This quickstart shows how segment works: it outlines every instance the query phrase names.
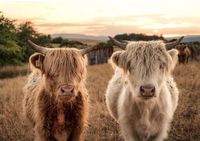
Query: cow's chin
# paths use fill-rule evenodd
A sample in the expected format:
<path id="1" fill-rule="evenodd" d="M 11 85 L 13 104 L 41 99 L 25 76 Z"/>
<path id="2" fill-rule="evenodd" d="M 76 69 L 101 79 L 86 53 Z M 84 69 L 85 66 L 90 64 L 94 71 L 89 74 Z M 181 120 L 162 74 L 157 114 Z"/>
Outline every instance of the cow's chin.
<path id="1" fill-rule="evenodd" d="M 74 100 L 76 96 L 76 94 L 75 93 L 69 94 L 62 94 L 58 93 L 57 95 L 57 99 L 60 101 L 65 102 L 69 102 Z"/>
<path id="2" fill-rule="evenodd" d="M 75 96 L 59 96 L 58 99 L 63 102 L 66 103 L 64 102 L 69 102 L 74 100 L 75 98 Z"/>
<path id="3" fill-rule="evenodd" d="M 157 97 L 155 96 L 141 96 L 140 94 L 139 98 L 143 100 L 153 100 Z"/>

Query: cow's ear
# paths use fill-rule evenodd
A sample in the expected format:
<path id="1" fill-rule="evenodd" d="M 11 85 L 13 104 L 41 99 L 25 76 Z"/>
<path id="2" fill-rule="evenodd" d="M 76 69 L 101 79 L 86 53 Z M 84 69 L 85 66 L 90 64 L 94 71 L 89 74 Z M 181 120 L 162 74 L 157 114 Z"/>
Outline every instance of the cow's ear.
<path id="1" fill-rule="evenodd" d="M 178 50 L 174 49 L 172 49 L 168 51 L 169 54 L 172 60 L 172 63 L 170 68 L 171 68 L 172 71 L 175 67 L 178 61 L 178 52 L 179 54 Z"/>
<path id="2" fill-rule="evenodd" d="M 30 66 L 32 69 L 41 70 L 39 71 L 43 72 L 43 64 L 44 58 L 45 56 L 43 54 L 39 53 L 34 53 L 34 54 L 30 56 L 29 61 Z"/>
<path id="3" fill-rule="evenodd" d="M 119 66 L 119 60 L 120 56 L 123 51 L 116 51 L 116 52 L 112 54 L 111 59 L 112 63 L 118 66 Z"/>

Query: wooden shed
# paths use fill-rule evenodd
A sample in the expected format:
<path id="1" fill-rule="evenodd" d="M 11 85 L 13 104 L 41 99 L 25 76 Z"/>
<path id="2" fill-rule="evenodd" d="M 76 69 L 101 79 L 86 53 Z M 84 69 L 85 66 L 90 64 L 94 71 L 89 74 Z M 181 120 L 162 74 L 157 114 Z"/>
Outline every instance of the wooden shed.
<path id="1" fill-rule="evenodd" d="M 88 53 L 88 64 L 91 65 L 96 64 L 100 64 L 107 63 L 109 58 L 110 58 L 113 52 L 113 47 L 111 46 L 109 47 L 101 47 L 96 50 L 92 51 L 93 52 Z"/>

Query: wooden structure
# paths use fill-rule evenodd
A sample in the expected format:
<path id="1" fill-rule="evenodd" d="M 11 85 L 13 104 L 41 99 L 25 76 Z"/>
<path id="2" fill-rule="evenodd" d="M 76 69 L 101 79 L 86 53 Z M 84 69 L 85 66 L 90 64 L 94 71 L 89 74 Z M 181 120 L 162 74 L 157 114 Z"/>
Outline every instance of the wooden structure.
<path id="1" fill-rule="evenodd" d="M 110 58 L 113 52 L 113 48 L 112 46 L 110 47 L 101 47 L 96 50 L 92 51 L 93 52 L 88 53 L 88 64 L 91 65 L 96 64 L 100 64 L 107 63 L 109 58 Z"/>

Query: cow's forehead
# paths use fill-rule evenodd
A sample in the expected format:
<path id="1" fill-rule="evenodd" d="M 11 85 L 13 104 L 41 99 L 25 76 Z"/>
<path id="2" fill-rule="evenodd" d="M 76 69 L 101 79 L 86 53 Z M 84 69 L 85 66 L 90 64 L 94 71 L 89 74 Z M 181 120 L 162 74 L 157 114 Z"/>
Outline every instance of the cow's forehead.
<path id="1" fill-rule="evenodd" d="M 54 49 L 55 50 L 48 51 L 46 55 L 45 56 L 44 63 L 44 67 L 45 73 L 52 75 L 52 76 L 57 74 L 62 75 L 64 76 L 69 74 L 69 75 L 74 73 L 81 73 L 82 70 L 84 74 L 85 70 L 86 61 L 82 56 L 77 50 L 78 49 L 62 49 L 58 50 Z"/>
<path id="2" fill-rule="evenodd" d="M 136 56 L 143 57 L 148 57 L 146 58 L 151 57 L 158 56 L 162 57 L 163 55 L 167 53 L 167 51 L 165 47 L 165 44 L 161 41 L 140 41 L 138 42 L 134 42 L 127 45 L 126 51 L 130 54 L 132 54 Z"/>
<path id="3" fill-rule="evenodd" d="M 136 42 L 130 43 L 128 44 L 125 53 L 126 51 L 127 61 L 131 64 L 131 68 L 135 69 L 135 67 L 140 68 L 143 70 L 155 71 L 153 70 L 156 69 L 157 64 L 164 63 L 168 64 L 167 63 L 169 58 L 168 58 L 169 56 L 165 47 L 165 44 L 161 41 L 142 41 L 140 42 Z"/>
<path id="4" fill-rule="evenodd" d="M 81 55 L 79 50 L 74 48 L 56 48 L 54 49 L 48 50 L 46 54 L 45 55 L 46 60 L 49 59 L 48 61 L 53 60 L 51 61 L 56 61 L 56 60 L 58 61 L 63 59 L 72 58 L 76 58 L 78 57 L 79 58 L 83 56 Z"/>
<path id="5" fill-rule="evenodd" d="M 131 42 L 127 45 L 127 49 L 129 50 L 133 50 L 133 48 L 136 49 L 147 49 L 145 50 L 150 49 L 148 50 L 153 49 L 165 49 L 165 43 L 164 45 L 163 41 L 157 40 L 159 41 L 145 41 Z"/>
<path id="6" fill-rule="evenodd" d="M 51 53 L 55 52 L 53 53 L 60 52 L 60 53 L 64 52 L 62 53 L 67 52 L 78 52 L 80 51 L 76 48 L 62 47 L 64 48 L 51 48 L 51 49 L 47 51 L 47 54 Z"/>

